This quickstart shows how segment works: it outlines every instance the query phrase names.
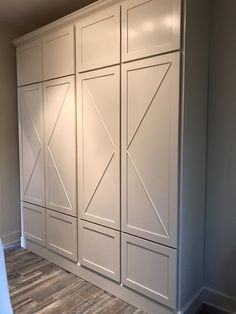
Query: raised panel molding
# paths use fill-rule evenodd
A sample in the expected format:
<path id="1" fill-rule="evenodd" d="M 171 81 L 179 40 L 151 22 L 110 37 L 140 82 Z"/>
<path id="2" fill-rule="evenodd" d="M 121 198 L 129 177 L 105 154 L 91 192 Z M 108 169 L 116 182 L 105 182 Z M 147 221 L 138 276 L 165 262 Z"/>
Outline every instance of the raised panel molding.
<path id="1" fill-rule="evenodd" d="M 81 220 L 79 223 L 80 227 L 79 234 L 79 261 L 81 265 L 86 267 L 103 275 L 116 281 L 120 282 L 120 232 L 101 226 Z"/>
<path id="2" fill-rule="evenodd" d="M 177 297 L 177 254 L 175 249 L 167 247 L 126 234 L 122 234 L 122 284 L 138 292 L 171 308 L 176 309 L 177 305 L 176 303 Z"/>
<path id="3" fill-rule="evenodd" d="M 43 49 L 43 79 L 46 80 L 61 77 L 63 76 L 75 74 L 75 55 L 74 32 L 74 28 L 73 24 L 63 28 L 57 31 L 50 33 L 43 37 L 42 43 Z"/>
<path id="4" fill-rule="evenodd" d="M 22 219 L 23 233 L 24 237 L 34 242 L 43 246 L 46 246 L 46 217 L 45 208 L 22 202 L 21 204 L 22 212 Z"/>
<path id="5" fill-rule="evenodd" d="M 122 70 L 123 74 L 122 133 L 122 230 L 140 237 L 175 247 L 177 246 L 177 223 L 178 201 L 178 135 L 179 95 L 179 52 L 123 65 Z"/>
<path id="6" fill-rule="evenodd" d="M 78 237 L 77 230 L 77 218 L 72 217 L 47 209 L 46 210 L 46 225 L 47 235 L 46 239 L 47 243 L 47 248 L 73 261 L 77 262 L 77 242 Z"/>
<path id="7" fill-rule="evenodd" d="M 69 215 L 76 216 L 77 212 L 76 181 L 76 116 L 75 93 L 75 79 L 74 76 L 49 81 L 44 83 L 45 124 L 45 159 L 46 191 L 46 207 Z"/>
<path id="8" fill-rule="evenodd" d="M 21 192 L 21 200 L 45 207 L 45 195 L 44 164 L 44 135 L 43 112 L 43 103 L 42 84 L 40 83 L 24 87 L 18 88 L 18 101 L 19 123 L 20 170 Z"/>
<path id="9" fill-rule="evenodd" d="M 127 0 L 122 3 L 122 60 L 123 62 L 168 52 L 180 49 L 181 4 L 181 0 Z"/>
<path id="10" fill-rule="evenodd" d="M 79 145 L 79 185 L 78 189 L 79 199 L 80 217 L 86 220 L 100 224 L 111 228 L 120 229 L 120 133 L 120 66 L 113 67 L 82 74 L 78 76 L 78 122 L 79 128 L 78 133 Z"/>
<path id="11" fill-rule="evenodd" d="M 89 70 L 95 69 L 120 63 L 120 6 L 118 5 L 103 10 L 103 11 L 96 13 L 80 21 L 76 26 L 76 46 L 77 68 L 77 72 L 81 72 Z"/>
<path id="12" fill-rule="evenodd" d="M 30 42 L 30 43 L 19 46 L 16 50 L 17 64 L 17 85 L 20 86 L 33 83 L 42 81 L 42 47 L 41 40 L 34 40 Z"/>

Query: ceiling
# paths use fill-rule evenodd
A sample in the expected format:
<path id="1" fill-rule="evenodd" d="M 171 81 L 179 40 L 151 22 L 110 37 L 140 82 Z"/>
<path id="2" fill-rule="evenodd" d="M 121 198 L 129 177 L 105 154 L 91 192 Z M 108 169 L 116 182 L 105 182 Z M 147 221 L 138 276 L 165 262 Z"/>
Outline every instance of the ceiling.
<path id="1" fill-rule="evenodd" d="M 29 32 L 49 23 L 55 20 L 79 9 L 95 1 L 96 0 L 0 0 L 0 21 L 9 24 L 18 30 L 19 35 Z"/>

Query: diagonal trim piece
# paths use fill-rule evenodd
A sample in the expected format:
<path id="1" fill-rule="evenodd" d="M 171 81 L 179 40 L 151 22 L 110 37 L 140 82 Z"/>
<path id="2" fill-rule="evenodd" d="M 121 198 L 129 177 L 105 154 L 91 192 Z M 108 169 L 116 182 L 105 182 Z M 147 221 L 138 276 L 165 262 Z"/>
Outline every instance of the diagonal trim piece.
<path id="1" fill-rule="evenodd" d="M 141 176 L 138 171 L 138 170 L 135 165 L 135 164 L 132 159 L 128 151 L 127 154 L 127 155 L 134 169 L 136 174 L 139 179 L 144 190 L 152 206 L 159 221 L 166 235 L 166 237 L 169 237 L 169 235 L 167 230 L 163 222 L 153 201 L 148 191 L 148 190 L 145 185 L 144 181 L 143 181 Z"/>
<path id="2" fill-rule="evenodd" d="M 134 132 L 133 136 L 132 136 L 130 141 L 127 146 L 127 150 L 128 150 L 134 139 L 138 131 L 150 108 L 159 90 L 163 83 L 172 64 L 173 63 L 167 63 L 165 64 L 169 64 L 169 65 L 164 75 L 155 92 L 153 97 L 152 97 L 151 101 L 144 112 L 144 113 L 135 131 Z M 161 64 L 157 66 L 160 66 L 164 64 Z"/>
<path id="3" fill-rule="evenodd" d="M 58 170 L 58 168 L 54 159 L 51 151 L 49 145 L 47 148 L 53 164 L 58 177 L 62 188 L 66 197 L 67 201 L 69 205 L 68 209 L 71 209 L 72 211 L 72 205 L 71 203 L 65 187 L 63 183 L 62 179 Z"/>
<path id="4" fill-rule="evenodd" d="M 88 95 L 90 98 L 93 104 L 97 114 L 103 126 L 110 141 L 113 147 L 115 147 L 115 144 L 113 142 L 111 135 L 110 135 L 105 123 L 103 120 L 101 115 L 96 105 L 96 103 L 93 98 L 86 83 L 84 82 L 83 82 L 88 94 Z"/>
<path id="5" fill-rule="evenodd" d="M 65 93 L 65 95 L 63 99 L 62 104 L 59 111 L 58 115 L 55 121 L 55 123 L 50 136 L 48 140 L 48 146 L 49 146 L 53 136 L 58 122 L 63 108 L 70 86 L 70 83 L 68 82 L 65 84 L 59 84 L 51 86 L 49 86 L 49 88 L 61 85 L 68 85 L 67 89 Z"/>
<path id="6" fill-rule="evenodd" d="M 115 154 L 114 152 L 113 152 L 107 164 L 107 165 L 104 170 L 94 190 L 94 192 L 93 192 L 91 197 L 86 206 L 84 206 L 84 212 L 86 213 L 88 209 L 90 204 L 91 204 L 91 200 L 92 201 L 97 190 L 106 172 L 111 163 L 112 160 Z"/>

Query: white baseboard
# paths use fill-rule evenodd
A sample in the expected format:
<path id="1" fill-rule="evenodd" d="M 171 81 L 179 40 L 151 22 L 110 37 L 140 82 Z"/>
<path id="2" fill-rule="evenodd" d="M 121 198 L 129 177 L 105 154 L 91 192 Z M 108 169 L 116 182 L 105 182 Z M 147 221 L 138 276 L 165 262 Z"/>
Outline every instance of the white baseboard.
<path id="1" fill-rule="evenodd" d="M 199 308 L 200 308 L 203 303 L 203 297 L 205 289 L 205 287 L 203 287 L 198 290 L 198 291 L 190 300 L 178 313 L 179 314 L 195 314 Z"/>
<path id="2" fill-rule="evenodd" d="M 196 314 L 197 310 L 201 307 L 202 304 L 207 304 L 215 307 L 226 312 L 236 314 L 236 298 L 231 296 L 229 296 L 219 291 L 213 289 L 209 287 L 202 287 L 185 306 L 177 313 L 180 314 Z"/>
<path id="3" fill-rule="evenodd" d="M 212 305 L 220 309 L 230 313 L 236 313 L 236 297 L 230 296 L 223 293 L 219 291 L 213 289 L 209 287 L 205 287 L 204 292 L 204 303 L 207 304 Z"/>
<path id="4" fill-rule="evenodd" d="M 7 246 L 20 241 L 20 237 L 21 235 L 20 231 L 15 231 L 10 233 L 2 235 L 1 236 L 2 242 L 4 246 Z"/>

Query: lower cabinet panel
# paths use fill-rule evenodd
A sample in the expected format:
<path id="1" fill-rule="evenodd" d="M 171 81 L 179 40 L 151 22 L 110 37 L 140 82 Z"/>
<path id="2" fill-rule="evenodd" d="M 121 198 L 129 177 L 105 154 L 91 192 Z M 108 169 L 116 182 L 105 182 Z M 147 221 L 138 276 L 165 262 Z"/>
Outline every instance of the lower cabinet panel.
<path id="1" fill-rule="evenodd" d="M 22 203 L 22 207 L 23 227 L 23 233 L 24 237 L 34 242 L 43 246 L 46 246 L 46 240 L 45 219 L 45 208 L 40 207 L 35 205 L 26 203 Z"/>
<path id="2" fill-rule="evenodd" d="M 120 232 L 101 226 L 81 220 L 80 219 L 79 242 L 79 261 L 81 265 L 86 267 L 114 280 L 115 281 L 120 282 Z"/>
<path id="3" fill-rule="evenodd" d="M 126 286 L 163 304 L 174 309 L 176 308 L 176 250 L 155 243 L 122 233 L 122 283 Z"/>
<path id="4" fill-rule="evenodd" d="M 49 249 L 74 261 L 77 261 L 77 219 L 51 210 L 46 209 L 46 218 L 47 240 L 47 246 Z"/>

